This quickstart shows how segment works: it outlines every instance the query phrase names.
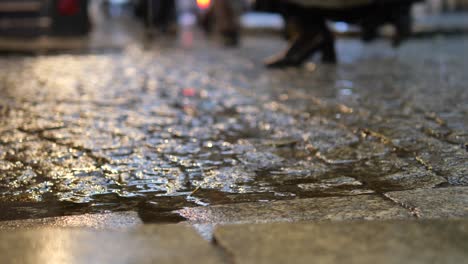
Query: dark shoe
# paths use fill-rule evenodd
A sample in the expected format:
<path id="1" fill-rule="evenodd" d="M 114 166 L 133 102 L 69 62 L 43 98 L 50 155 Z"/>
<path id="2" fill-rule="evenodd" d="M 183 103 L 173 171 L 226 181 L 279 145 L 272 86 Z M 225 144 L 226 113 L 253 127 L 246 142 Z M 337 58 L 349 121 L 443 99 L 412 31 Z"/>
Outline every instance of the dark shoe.
<path id="1" fill-rule="evenodd" d="M 273 56 L 265 61 L 265 66 L 268 68 L 276 68 L 293 67 L 297 67 L 301 65 L 313 54 L 318 51 L 322 49 L 325 42 L 321 32 L 311 37 L 303 34 L 296 39 L 290 46 L 286 51 L 278 55 Z"/>
<path id="2" fill-rule="evenodd" d="M 297 67 L 301 65 L 303 63 L 282 54 L 279 54 L 267 59 L 264 63 L 264 65 L 268 68 L 272 69 L 276 68 L 281 69 L 279 68 L 293 67 Z"/>

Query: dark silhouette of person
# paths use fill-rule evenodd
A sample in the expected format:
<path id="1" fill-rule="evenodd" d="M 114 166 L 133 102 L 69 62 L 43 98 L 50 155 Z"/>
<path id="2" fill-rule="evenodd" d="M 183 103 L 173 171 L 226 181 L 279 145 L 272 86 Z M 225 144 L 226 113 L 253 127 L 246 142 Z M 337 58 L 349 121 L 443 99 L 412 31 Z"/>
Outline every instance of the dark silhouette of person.
<path id="1" fill-rule="evenodd" d="M 278 0 L 281 4 L 280 11 L 286 19 L 294 20 L 298 31 L 296 36 L 292 40 L 289 47 L 284 51 L 277 55 L 269 59 L 265 62 L 266 66 L 272 68 L 279 68 L 291 66 L 299 66 L 312 55 L 316 53 L 321 53 L 322 61 L 326 63 L 336 63 L 337 58 L 334 45 L 335 41 L 334 35 L 328 27 L 326 21 L 328 20 L 341 21 L 359 25 L 362 30 L 362 39 L 365 41 L 371 41 L 378 37 L 378 31 L 379 27 L 385 24 L 392 24 L 395 28 L 395 34 L 393 37 L 393 42 L 394 46 L 398 46 L 402 41 L 410 35 L 411 29 L 411 17 L 410 13 L 411 5 L 420 0 L 329 0 L 325 1 L 319 0 Z"/>

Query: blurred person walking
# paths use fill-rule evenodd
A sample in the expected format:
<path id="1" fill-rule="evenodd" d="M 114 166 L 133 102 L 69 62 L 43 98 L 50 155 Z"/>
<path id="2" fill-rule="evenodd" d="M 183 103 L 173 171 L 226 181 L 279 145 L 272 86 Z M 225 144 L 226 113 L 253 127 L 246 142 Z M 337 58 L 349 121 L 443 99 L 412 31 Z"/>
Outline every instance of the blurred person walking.
<path id="1" fill-rule="evenodd" d="M 327 20 L 342 21 L 359 25 L 362 30 L 362 39 L 365 41 L 371 41 L 378 37 L 378 29 L 385 24 L 390 24 L 394 26 L 395 32 L 393 39 L 394 46 L 398 46 L 402 41 L 410 35 L 411 29 L 411 18 L 410 11 L 411 5 L 420 0 L 329 0 L 325 1 L 319 0 L 276 0 L 282 3 L 281 12 L 285 18 L 294 20 L 298 32 L 291 42 L 289 47 L 284 51 L 266 61 L 266 66 L 272 68 L 279 68 L 291 66 L 299 66 L 315 53 L 321 53 L 323 62 L 330 63 L 336 63 L 335 39 L 334 35 L 328 27 Z"/>

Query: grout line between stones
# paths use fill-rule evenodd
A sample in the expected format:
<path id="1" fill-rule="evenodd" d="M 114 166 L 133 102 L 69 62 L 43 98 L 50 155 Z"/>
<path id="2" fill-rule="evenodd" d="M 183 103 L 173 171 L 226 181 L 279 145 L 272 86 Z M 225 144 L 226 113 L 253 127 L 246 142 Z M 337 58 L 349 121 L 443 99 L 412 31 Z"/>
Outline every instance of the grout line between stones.
<path id="1" fill-rule="evenodd" d="M 234 253 L 229 251 L 226 247 L 223 246 L 221 242 L 217 239 L 215 233 L 213 233 L 213 238 L 211 242 L 212 246 L 218 251 L 227 264 L 236 264 L 235 257 Z"/>
<path id="2" fill-rule="evenodd" d="M 413 207 L 408 204 L 406 204 L 395 199 L 387 195 L 387 193 L 379 193 L 379 197 L 380 196 L 384 199 L 393 203 L 409 211 L 409 212 L 413 217 L 417 219 L 421 219 L 422 218 L 420 209 L 416 207 Z"/>

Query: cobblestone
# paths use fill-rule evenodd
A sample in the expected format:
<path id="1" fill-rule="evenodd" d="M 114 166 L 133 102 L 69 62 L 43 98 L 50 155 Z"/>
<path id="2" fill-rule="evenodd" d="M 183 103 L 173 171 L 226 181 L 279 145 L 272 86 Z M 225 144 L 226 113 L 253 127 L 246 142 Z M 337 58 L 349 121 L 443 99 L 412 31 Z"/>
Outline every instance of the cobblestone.
<path id="1" fill-rule="evenodd" d="M 179 211 L 179 213 L 193 223 L 200 224 L 215 224 L 220 223 L 225 224 L 283 222 L 318 221 L 330 220 L 334 221 L 353 220 L 372 220 L 403 219 L 412 218 L 410 212 L 389 201 L 377 196 L 369 195 L 358 195 L 360 196 L 340 197 L 335 198 L 331 197 L 323 198 L 299 199 L 287 201 L 249 203 L 241 203 L 234 205 L 221 205 L 205 207 L 191 208 L 187 208 Z"/>
<path id="2" fill-rule="evenodd" d="M 20 209 L 59 203 L 67 208 L 59 214 L 94 213 L 118 210 L 153 210 L 155 215 L 189 207 L 238 203 L 251 203 L 330 196 L 334 199 L 364 199 L 359 195 L 372 193 L 381 198 L 384 193 L 427 188 L 466 186 L 467 92 L 465 37 L 413 40 L 395 52 L 380 42 L 367 47 L 353 40 L 339 41 L 341 65 L 336 66 L 308 64 L 305 68 L 269 71 L 260 66 L 260 60 L 281 47 L 280 41 L 267 37 L 246 38 L 240 50 L 224 50 L 206 41 L 196 42 L 191 50 L 155 42 L 149 49 L 132 44 L 119 53 L 44 56 L 34 57 L 13 56 L 0 58 L 0 202 L 10 213 L 1 219 L 54 216 L 55 212 Z"/>
<path id="3" fill-rule="evenodd" d="M 456 187 L 454 188 L 424 189 L 386 193 L 386 196 L 398 203 L 410 209 L 418 215 L 418 217 L 429 219 L 436 218 L 440 218 L 444 219 L 449 218 L 466 218 L 468 215 L 468 188 L 464 187 Z"/>

